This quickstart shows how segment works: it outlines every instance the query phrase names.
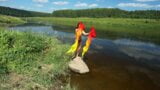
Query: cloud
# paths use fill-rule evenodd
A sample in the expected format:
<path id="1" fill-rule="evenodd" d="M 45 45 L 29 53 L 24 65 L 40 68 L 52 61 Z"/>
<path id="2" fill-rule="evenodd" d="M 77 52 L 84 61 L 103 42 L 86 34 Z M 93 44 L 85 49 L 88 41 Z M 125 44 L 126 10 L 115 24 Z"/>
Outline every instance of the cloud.
<path id="1" fill-rule="evenodd" d="M 93 4 L 81 3 L 79 2 L 73 6 L 78 7 L 88 7 L 92 8 L 93 7 L 97 7 L 99 5 L 95 4 Z"/>
<path id="2" fill-rule="evenodd" d="M 88 6 L 92 8 L 93 7 L 97 7 L 99 5 L 95 4 L 92 4 Z"/>
<path id="3" fill-rule="evenodd" d="M 86 3 L 78 3 L 73 6 L 77 7 L 87 7 L 89 5 Z"/>
<path id="4" fill-rule="evenodd" d="M 4 2 L 9 0 L 0 0 L 0 2 Z"/>
<path id="5" fill-rule="evenodd" d="M 52 7 L 48 9 L 50 10 L 48 11 L 52 12 L 58 10 L 66 10 L 70 8 L 58 8 Z"/>
<path id="6" fill-rule="evenodd" d="M 49 1 L 47 0 L 33 0 L 33 2 L 43 3 L 47 3 Z"/>
<path id="7" fill-rule="evenodd" d="M 159 7 L 160 7 L 160 3 L 159 5 L 156 6 Z"/>
<path id="8" fill-rule="evenodd" d="M 109 6 L 106 8 L 113 8 L 115 7 Z"/>
<path id="9" fill-rule="evenodd" d="M 98 2 L 104 2 L 106 0 L 95 0 Z"/>
<path id="10" fill-rule="evenodd" d="M 17 6 L 13 7 L 16 8 L 26 10 L 32 10 L 32 8 L 30 7 L 26 7 L 22 6 L 16 7 Z"/>
<path id="11" fill-rule="evenodd" d="M 156 1 L 160 1 L 160 0 L 136 0 L 134 1 L 143 2 L 149 2 Z"/>
<path id="12" fill-rule="evenodd" d="M 66 5 L 70 2 L 64 1 L 56 1 L 58 2 L 53 2 L 53 4 L 58 5 Z"/>
<path id="13" fill-rule="evenodd" d="M 41 4 L 37 4 L 34 6 L 39 7 L 43 7 L 43 5 Z"/>
<path id="14" fill-rule="evenodd" d="M 137 3 L 119 3 L 118 6 L 123 7 L 149 7 L 151 6 L 147 4 Z"/>
<path id="15" fill-rule="evenodd" d="M 25 9 L 25 7 L 23 6 L 19 6 L 20 9 Z"/>
<path id="16" fill-rule="evenodd" d="M 160 6 L 158 5 L 152 5 L 141 3 L 119 3 L 118 6 L 121 7 L 133 7 L 146 8 L 158 8 Z"/>

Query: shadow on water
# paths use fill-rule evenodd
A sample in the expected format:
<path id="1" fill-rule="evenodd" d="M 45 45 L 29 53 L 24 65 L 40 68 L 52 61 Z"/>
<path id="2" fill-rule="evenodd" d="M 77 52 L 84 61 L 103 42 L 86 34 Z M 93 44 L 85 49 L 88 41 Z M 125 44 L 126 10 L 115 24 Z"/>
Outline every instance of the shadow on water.
<path id="1" fill-rule="evenodd" d="M 153 43 L 137 40 L 125 38 L 107 39 L 99 38 L 95 38 L 97 39 L 94 39 L 92 44 L 88 52 L 85 57 L 85 60 L 87 64 L 90 69 L 90 72 L 86 74 L 82 75 L 78 74 L 72 72 L 71 77 L 71 85 L 78 88 L 80 90 L 160 90 L 160 46 Z M 57 37 L 60 40 L 64 43 L 67 43 L 72 44 L 74 40 L 74 28 L 67 28 L 63 27 L 59 28 L 58 26 L 52 26 L 36 25 L 30 24 L 32 25 L 23 25 L 9 28 L 12 30 L 25 31 L 31 30 L 30 31 L 41 33 L 44 33 L 48 35 Z M 83 37 L 84 42 L 85 41 L 86 37 Z"/>

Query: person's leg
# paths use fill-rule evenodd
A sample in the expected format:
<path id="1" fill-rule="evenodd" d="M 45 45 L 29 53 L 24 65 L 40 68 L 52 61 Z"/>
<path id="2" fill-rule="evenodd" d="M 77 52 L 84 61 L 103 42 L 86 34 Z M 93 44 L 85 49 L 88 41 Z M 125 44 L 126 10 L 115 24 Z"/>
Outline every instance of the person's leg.
<path id="1" fill-rule="evenodd" d="M 79 52 L 78 54 L 80 46 L 80 42 L 78 42 L 78 44 L 73 56 L 72 59 L 78 56 Z"/>
<path id="2" fill-rule="evenodd" d="M 77 49 L 76 57 L 78 57 L 79 53 L 80 53 L 81 47 L 82 46 L 81 43 L 82 42 L 80 42 Z"/>

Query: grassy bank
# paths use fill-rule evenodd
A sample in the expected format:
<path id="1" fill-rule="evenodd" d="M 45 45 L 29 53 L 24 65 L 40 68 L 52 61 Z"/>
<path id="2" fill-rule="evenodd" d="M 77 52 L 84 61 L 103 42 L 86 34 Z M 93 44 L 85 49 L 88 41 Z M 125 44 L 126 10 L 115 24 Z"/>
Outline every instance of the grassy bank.
<path id="1" fill-rule="evenodd" d="M 68 83 L 67 70 L 67 64 L 69 60 L 69 56 L 65 55 L 64 55 L 67 49 L 68 49 L 68 45 L 65 45 L 56 39 L 52 37 L 49 37 L 44 35 L 31 33 L 23 32 L 19 32 L 4 30 L 3 31 L 1 27 L 0 32 L 0 89 L 3 90 L 32 90 L 49 90 L 47 89 L 56 90 L 67 89 L 70 87 Z"/>
<path id="2" fill-rule="evenodd" d="M 0 26 L 6 26 L 13 25 L 22 24 L 26 22 L 20 18 L 11 16 L 1 15 L 0 16 Z"/>
<path id="3" fill-rule="evenodd" d="M 92 25 L 96 28 L 98 33 L 101 34 L 103 34 L 105 36 L 111 35 L 120 36 L 135 37 L 140 39 L 151 40 L 160 43 L 160 20 L 150 19 L 134 19 L 116 18 L 66 18 L 48 17 L 36 17 L 32 18 L 25 18 L 30 22 L 35 22 L 49 24 L 59 25 L 63 25 L 68 26 L 75 27 L 78 21 L 82 21 L 86 24 L 87 28 L 91 27 Z"/>

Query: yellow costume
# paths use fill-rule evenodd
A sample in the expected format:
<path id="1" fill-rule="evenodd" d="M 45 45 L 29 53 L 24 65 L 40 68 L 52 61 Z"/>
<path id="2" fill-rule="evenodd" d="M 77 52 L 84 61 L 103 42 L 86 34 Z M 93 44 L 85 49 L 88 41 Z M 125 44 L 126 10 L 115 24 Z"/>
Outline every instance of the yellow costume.
<path id="1" fill-rule="evenodd" d="M 78 49 L 78 45 L 80 45 L 81 41 L 81 39 L 82 33 L 85 28 L 85 25 L 81 22 L 79 22 L 77 26 L 78 26 L 75 33 L 75 42 L 74 43 L 71 47 L 67 52 L 67 54 L 72 54 Z"/>

